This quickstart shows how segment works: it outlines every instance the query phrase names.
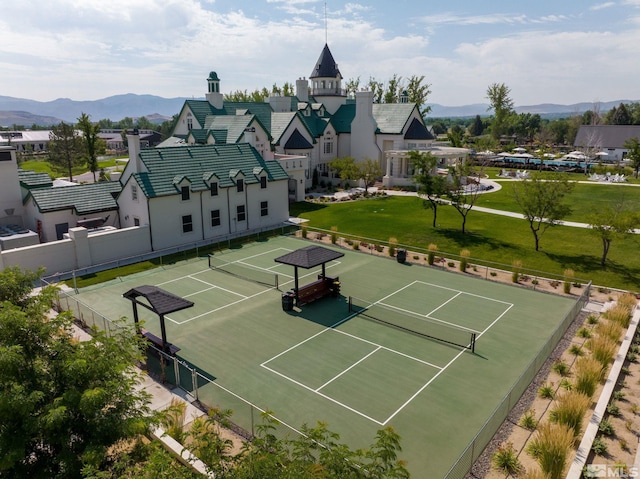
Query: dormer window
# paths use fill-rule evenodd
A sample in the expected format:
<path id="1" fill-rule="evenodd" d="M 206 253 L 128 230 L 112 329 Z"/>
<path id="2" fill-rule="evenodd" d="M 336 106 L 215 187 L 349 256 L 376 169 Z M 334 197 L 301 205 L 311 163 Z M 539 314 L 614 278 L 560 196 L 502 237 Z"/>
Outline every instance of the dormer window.
<path id="1" fill-rule="evenodd" d="M 242 179 L 238 179 L 236 184 L 237 188 L 237 192 L 239 193 L 244 191 L 244 180 Z"/>
<path id="2" fill-rule="evenodd" d="M 310 112 L 309 108 L 306 108 L 304 111 L 304 116 L 308 117 L 309 115 L 310 117 Z"/>
<path id="3" fill-rule="evenodd" d="M 186 201 L 190 199 L 190 193 L 189 186 L 182 186 L 181 189 L 181 196 L 183 201 Z"/>
<path id="4" fill-rule="evenodd" d="M 217 182 L 213 182 L 210 184 L 210 188 L 211 196 L 218 196 L 218 184 Z"/>
<path id="5" fill-rule="evenodd" d="M 266 189 L 267 187 L 267 178 L 266 176 L 262 176 L 261 178 L 260 176 L 260 183 L 261 189 Z"/>

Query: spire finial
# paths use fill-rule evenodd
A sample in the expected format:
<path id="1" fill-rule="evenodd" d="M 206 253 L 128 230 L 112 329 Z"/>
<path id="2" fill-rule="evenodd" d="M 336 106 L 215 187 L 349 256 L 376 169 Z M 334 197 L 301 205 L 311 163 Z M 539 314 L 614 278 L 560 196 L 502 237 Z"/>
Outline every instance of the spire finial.
<path id="1" fill-rule="evenodd" d="M 325 44 L 328 44 L 328 36 L 327 17 L 327 5 L 325 1 L 324 5 L 325 21 Z"/>

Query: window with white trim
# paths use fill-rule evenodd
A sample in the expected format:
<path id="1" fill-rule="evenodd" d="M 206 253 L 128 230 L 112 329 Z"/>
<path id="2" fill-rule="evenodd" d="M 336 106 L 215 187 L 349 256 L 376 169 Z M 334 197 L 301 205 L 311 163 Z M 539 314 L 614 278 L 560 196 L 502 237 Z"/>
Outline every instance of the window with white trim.
<path id="1" fill-rule="evenodd" d="M 260 183 L 261 189 L 266 189 L 267 187 L 267 177 L 265 176 L 261 176 L 260 179 Z"/>
<path id="2" fill-rule="evenodd" d="M 220 210 L 219 209 L 217 210 L 212 210 L 211 213 L 211 226 L 213 227 L 220 226 L 221 222 L 220 214 Z"/>
<path id="3" fill-rule="evenodd" d="M 238 179 L 236 184 L 237 188 L 237 192 L 239 192 L 239 193 L 244 191 L 244 180 L 242 179 Z"/>
<path id="4" fill-rule="evenodd" d="M 182 216 L 182 229 L 183 233 L 188 233 L 193 231 L 193 228 L 192 215 L 186 215 Z"/>
<path id="5" fill-rule="evenodd" d="M 131 197 L 132 201 L 138 201 L 138 192 L 137 185 L 133 184 L 131 186 Z"/>
<path id="6" fill-rule="evenodd" d="M 268 201 L 262 201 L 261 204 L 261 216 L 268 216 Z"/>
<path id="7" fill-rule="evenodd" d="M 238 222 L 247 220 L 246 219 L 246 212 L 245 205 L 238 205 L 237 208 L 237 220 Z"/>
<path id="8" fill-rule="evenodd" d="M 217 182 L 213 182 L 210 184 L 210 188 L 211 196 L 218 196 L 218 184 Z"/>
<path id="9" fill-rule="evenodd" d="M 181 197 L 182 201 L 186 201 L 190 199 L 190 195 L 189 186 L 182 186 L 181 189 Z"/>

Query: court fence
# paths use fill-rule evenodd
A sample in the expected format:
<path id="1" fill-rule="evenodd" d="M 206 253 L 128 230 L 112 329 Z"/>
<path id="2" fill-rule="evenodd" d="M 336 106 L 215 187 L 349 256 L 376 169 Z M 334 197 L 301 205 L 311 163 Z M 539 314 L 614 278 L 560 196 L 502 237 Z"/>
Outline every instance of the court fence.
<path id="1" fill-rule="evenodd" d="M 303 435 L 300 431 L 279 419 L 271 413 L 249 402 L 218 383 L 215 377 L 185 359 L 168 354 L 148 343 L 144 364 L 140 365 L 150 376 L 164 384 L 180 388 L 190 394 L 200 407 L 207 412 L 219 410 L 224 411 L 229 410 L 233 413 L 230 419 L 231 429 L 246 439 L 250 439 L 256 435 L 257 428 L 267 420 L 273 429 L 268 432 L 280 439 L 294 439 Z M 95 329 L 104 331 L 109 337 L 126 326 L 106 317 L 78 299 L 72 291 L 59 290 L 56 307 L 57 311 L 69 311 L 80 326 L 88 330 Z"/>
<path id="2" fill-rule="evenodd" d="M 187 261 L 193 259 L 200 259 L 215 251 L 227 250 L 237 244 L 242 244 L 265 239 L 269 237 L 285 235 L 297 229 L 297 225 L 287 223 L 283 223 L 280 228 L 266 227 L 240 232 L 222 237 L 184 244 L 178 246 L 120 258 L 116 260 L 67 271 L 48 274 L 41 278 L 41 284 L 48 284 L 71 280 L 73 284 L 73 289 L 78 292 L 77 279 L 89 275 L 102 271 L 113 270 L 113 277 L 120 277 L 121 268 L 146 261 L 152 261 L 155 267 L 169 267 L 181 261 Z M 125 276 L 126 272 L 122 271 Z"/>
<path id="3" fill-rule="evenodd" d="M 570 310 L 547 341 L 540 349 L 521 375 L 513 384 L 502 400 L 444 477 L 446 479 L 463 479 L 470 472 L 473 465 L 507 417 L 510 412 L 531 383 L 564 335 L 571 324 L 578 316 L 589 300 L 591 286 L 591 282 L 589 282 Z"/>
<path id="4" fill-rule="evenodd" d="M 314 240 L 322 240 L 329 237 L 333 245 L 344 248 L 355 249 L 361 252 L 372 254 L 388 253 L 390 248 L 412 253 L 415 257 L 407 253 L 406 259 L 408 263 L 415 262 L 437 268 L 446 271 L 454 271 L 462 260 L 467 264 L 466 272 L 476 277 L 491 281 L 500 282 L 498 275 L 506 272 L 512 275 L 517 274 L 517 285 L 523 287 L 534 290 L 542 290 L 543 281 L 548 281 L 559 293 L 563 292 L 563 282 L 569 282 L 573 287 L 582 288 L 590 280 L 574 277 L 570 277 L 537 270 L 519 265 L 511 265 L 470 257 L 464 257 L 458 254 L 442 251 L 435 251 L 415 246 L 398 243 L 391 244 L 388 240 L 370 238 L 303 225 L 299 227 L 303 238 Z"/>

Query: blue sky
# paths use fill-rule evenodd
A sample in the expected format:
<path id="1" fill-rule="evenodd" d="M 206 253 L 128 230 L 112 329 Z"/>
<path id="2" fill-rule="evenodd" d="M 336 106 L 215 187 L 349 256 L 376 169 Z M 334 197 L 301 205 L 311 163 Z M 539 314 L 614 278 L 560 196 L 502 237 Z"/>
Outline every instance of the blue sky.
<path id="1" fill-rule="evenodd" d="M 488 1 L 456 0 L 339 2 L 331 0 L 24 0 L 11 9 L 3 7 L 0 19 L 0 95 L 47 101 L 63 97 L 79 100 L 92 100 L 123 93 L 153 94 L 165 97 L 204 97 L 209 70 L 218 72 L 223 92 L 259 89 L 310 75 L 326 39 L 345 80 L 359 78 L 362 86 L 371 78 L 385 82 L 395 73 L 404 78 L 423 74 L 432 91 L 427 102 L 452 106 L 486 102 L 486 88 L 493 83 L 506 83 L 516 105 L 634 100 L 640 100 L 640 0 L 591 1 L 585 0 Z"/>

